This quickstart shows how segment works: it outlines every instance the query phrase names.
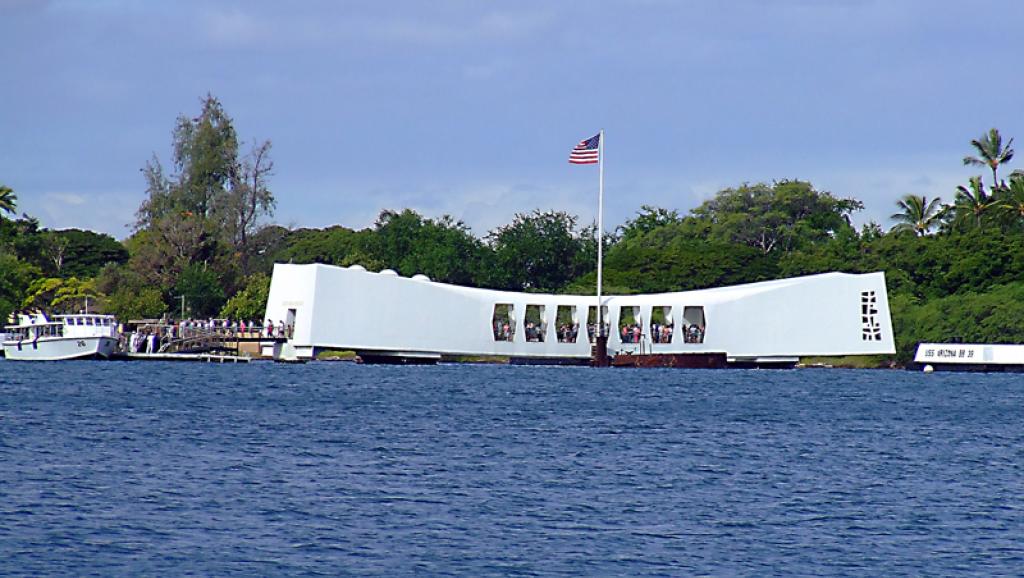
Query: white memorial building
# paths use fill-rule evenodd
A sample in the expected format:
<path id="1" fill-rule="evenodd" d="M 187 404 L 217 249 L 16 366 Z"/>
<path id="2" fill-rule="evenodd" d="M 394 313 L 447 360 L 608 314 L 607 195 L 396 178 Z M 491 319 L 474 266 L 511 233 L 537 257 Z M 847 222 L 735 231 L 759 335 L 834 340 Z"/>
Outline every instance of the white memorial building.
<path id="1" fill-rule="evenodd" d="M 450 356 L 497 356 L 539 362 L 568 362 L 589 360 L 597 330 L 597 298 L 592 295 L 563 295 L 511 292 L 465 287 L 430 281 L 426 276 L 403 277 L 388 269 L 374 274 L 357 265 L 345 268 L 320 264 L 275 264 L 265 318 L 291 327 L 289 342 L 275 345 L 275 354 L 310 359 L 325 350 L 353 350 L 365 357 L 430 360 Z M 893 354 L 895 350 L 884 273 L 863 274 L 830 273 L 719 288 L 667 293 L 602 297 L 609 355 L 646 354 L 724 353 L 731 364 L 792 364 L 801 356 Z"/>

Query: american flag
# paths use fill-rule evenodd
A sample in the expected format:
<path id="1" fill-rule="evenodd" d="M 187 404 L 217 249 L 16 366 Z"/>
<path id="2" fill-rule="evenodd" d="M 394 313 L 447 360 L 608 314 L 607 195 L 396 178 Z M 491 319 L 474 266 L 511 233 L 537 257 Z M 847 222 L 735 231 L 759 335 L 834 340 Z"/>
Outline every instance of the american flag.
<path id="1" fill-rule="evenodd" d="M 584 140 L 574 147 L 570 154 L 569 162 L 573 164 L 595 164 L 599 162 L 600 133 L 599 134 Z"/>

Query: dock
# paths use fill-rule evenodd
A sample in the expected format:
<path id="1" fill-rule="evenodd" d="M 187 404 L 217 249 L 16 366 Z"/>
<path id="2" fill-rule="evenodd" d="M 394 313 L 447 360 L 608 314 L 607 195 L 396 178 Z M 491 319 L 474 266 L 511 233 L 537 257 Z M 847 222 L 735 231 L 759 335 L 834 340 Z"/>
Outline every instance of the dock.
<path id="1" fill-rule="evenodd" d="M 1020 344 L 941 343 L 919 343 L 912 365 L 908 364 L 907 369 L 929 371 L 975 372 L 1008 372 L 1019 373 L 1024 372 L 1024 345 Z"/>
<path id="2" fill-rule="evenodd" d="M 121 353 L 115 353 L 111 358 L 112 360 L 131 361 L 187 361 L 213 363 L 248 363 L 253 359 L 247 356 L 207 353 Z"/>

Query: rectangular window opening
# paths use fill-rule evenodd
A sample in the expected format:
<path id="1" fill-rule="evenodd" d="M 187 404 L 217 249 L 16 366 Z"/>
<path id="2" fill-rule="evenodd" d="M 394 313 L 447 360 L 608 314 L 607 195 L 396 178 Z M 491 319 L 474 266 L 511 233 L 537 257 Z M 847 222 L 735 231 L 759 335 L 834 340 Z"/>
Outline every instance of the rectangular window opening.
<path id="1" fill-rule="evenodd" d="M 524 314 L 525 335 L 527 342 L 543 342 L 545 339 L 547 324 L 545 320 L 545 307 L 542 305 L 527 305 Z"/>
<path id="2" fill-rule="evenodd" d="M 504 341 L 509 342 L 513 341 L 515 329 L 514 304 L 495 304 L 492 319 L 492 328 L 495 341 Z"/>
<path id="3" fill-rule="evenodd" d="M 704 308 L 701 306 L 686 306 L 683 313 L 684 321 L 683 329 L 684 333 L 684 341 L 687 343 L 703 343 L 706 330 L 706 325 L 704 313 Z"/>
<path id="4" fill-rule="evenodd" d="M 639 306 L 622 306 L 619 313 L 618 330 L 621 342 L 625 344 L 640 343 L 642 334 L 640 310 Z"/>
<path id="5" fill-rule="evenodd" d="M 650 329 L 651 341 L 654 343 L 672 343 L 674 324 L 671 306 L 656 306 L 652 308 L 650 324 Z"/>
<path id="6" fill-rule="evenodd" d="M 564 343 L 577 343 L 579 325 L 577 315 L 577 310 L 576 306 L 558 305 L 556 312 L 557 337 L 559 342 Z"/>

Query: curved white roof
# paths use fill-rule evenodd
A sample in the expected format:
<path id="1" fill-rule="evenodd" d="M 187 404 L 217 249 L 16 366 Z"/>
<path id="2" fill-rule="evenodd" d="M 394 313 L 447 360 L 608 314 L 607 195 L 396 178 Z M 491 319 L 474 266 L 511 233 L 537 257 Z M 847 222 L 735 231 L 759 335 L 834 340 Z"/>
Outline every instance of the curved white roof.
<path id="1" fill-rule="evenodd" d="M 556 331 L 570 316 L 577 327 L 585 327 L 589 310 L 598 304 L 594 295 L 558 295 L 478 289 L 436 282 L 422 276 L 407 279 L 388 269 L 376 274 L 357 269 L 315 264 L 308 265 L 276 264 L 266 311 L 267 318 L 294 320 L 293 345 L 310 355 L 319 347 L 371 351 L 538 357 L 590 357 L 591 346 L 582 329 L 575 343 L 559 343 Z M 608 345 L 612 352 L 637 350 L 639 346 L 618 341 L 619 322 L 639 316 L 648 351 L 670 353 L 693 352 L 724 352 L 733 357 L 763 357 L 894 353 L 894 345 L 884 273 L 859 274 L 831 273 L 720 288 L 667 293 L 603 297 L 612 335 Z M 496 304 L 511 310 L 512 341 L 495 340 Z M 666 310 L 673 335 L 670 343 L 655 343 L 652 335 L 651 318 L 660 319 Z M 526 341 L 524 320 L 528 305 L 544 341 Z M 684 326 L 705 324 L 703 343 L 687 343 L 681 336 Z"/>

